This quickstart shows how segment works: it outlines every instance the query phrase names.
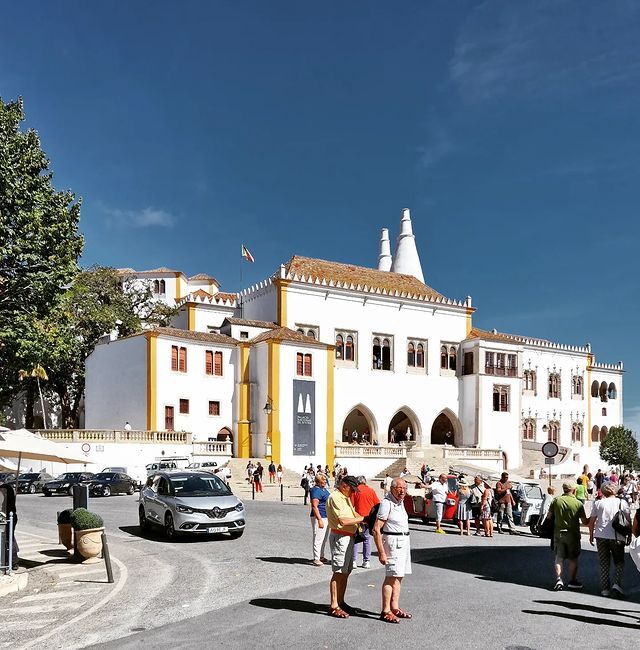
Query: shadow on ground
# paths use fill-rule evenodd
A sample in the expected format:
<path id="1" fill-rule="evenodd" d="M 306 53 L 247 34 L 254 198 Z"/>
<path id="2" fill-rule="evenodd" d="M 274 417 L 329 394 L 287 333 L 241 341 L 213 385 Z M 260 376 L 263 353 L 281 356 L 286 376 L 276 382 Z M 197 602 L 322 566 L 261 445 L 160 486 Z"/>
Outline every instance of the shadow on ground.
<path id="1" fill-rule="evenodd" d="M 281 610 L 286 610 L 296 612 L 326 615 L 329 613 L 329 606 L 325 603 L 320 604 L 302 600 L 278 598 L 258 598 L 248 601 L 250 605 L 268 609 Z M 358 618 L 378 618 L 379 614 L 361 609 L 358 609 L 350 616 Z"/>

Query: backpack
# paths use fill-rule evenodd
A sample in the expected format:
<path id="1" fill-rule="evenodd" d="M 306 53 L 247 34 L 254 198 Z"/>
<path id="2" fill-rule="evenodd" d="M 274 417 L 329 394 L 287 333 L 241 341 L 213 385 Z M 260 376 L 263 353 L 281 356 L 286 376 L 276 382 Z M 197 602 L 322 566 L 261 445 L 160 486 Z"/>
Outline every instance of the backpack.
<path id="1" fill-rule="evenodd" d="M 615 532 L 623 538 L 625 545 L 630 545 L 632 534 L 632 530 L 630 514 L 627 510 L 622 510 L 622 499 L 620 499 L 620 504 L 619 509 L 614 516 L 612 520 L 612 526 Z"/>
<path id="2" fill-rule="evenodd" d="M 369 531 L 373 531 L 376 522 L 379 509 L 381 503 L 376 503 L 378 504 L 373 505 L 369 513 L 365 518 L 364 521 L 368 527 Z"/>

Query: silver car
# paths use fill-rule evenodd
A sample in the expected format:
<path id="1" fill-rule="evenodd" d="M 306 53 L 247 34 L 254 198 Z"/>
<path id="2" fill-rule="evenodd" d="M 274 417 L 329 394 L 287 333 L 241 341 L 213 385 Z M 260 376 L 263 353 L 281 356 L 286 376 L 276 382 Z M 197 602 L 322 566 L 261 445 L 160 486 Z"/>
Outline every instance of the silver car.
<path id="1" fill-rule="evenodd" d="M 176 470 L 164 472 L 159 472 L 148 478 L 146 485 L 140 492 L 139 505 L 139 523 L 142 531 L 148 530 L 151 525 L 162 526 L 168 539 L 174 539 L 176 535 L 181 533 L 202 534 L 228 533 L 233 538 L 241 537 L 245 528 L 245 511 L 242 503 L 222 480 L 210 472 L 194 470 Z"/>

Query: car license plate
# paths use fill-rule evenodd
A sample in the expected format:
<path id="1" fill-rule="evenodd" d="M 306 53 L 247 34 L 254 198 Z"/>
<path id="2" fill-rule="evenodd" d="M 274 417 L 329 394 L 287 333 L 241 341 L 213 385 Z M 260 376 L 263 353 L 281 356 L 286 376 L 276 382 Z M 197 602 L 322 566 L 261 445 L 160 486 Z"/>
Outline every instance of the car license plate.
<path id="1" fill-rule="evenodd" d="M 208 527 L 207 529 L 207 533 L 224 533 L 228 532 L 228 527 L 224 526 L 219 526 L 215 527 Z"/>

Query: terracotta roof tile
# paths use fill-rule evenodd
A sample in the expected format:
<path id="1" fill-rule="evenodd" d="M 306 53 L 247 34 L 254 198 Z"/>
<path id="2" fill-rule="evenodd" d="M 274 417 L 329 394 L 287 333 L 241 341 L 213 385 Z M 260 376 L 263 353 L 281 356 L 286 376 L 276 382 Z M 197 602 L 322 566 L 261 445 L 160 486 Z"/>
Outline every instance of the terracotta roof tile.
<path id="1" fill-rule="evenodd" d="M 479 339 L 496 341 L 514 344 L 531 343 L 551 344 L 553 342 L 543 339 L 510 334 L 495 331 L 488 331 L 473 327 L 466 339 Z"/>
<path id="2" fill-rule="evenodd" d="M 359 286 L 368 291 L 379 291 L 391 294 L 397 292 L 402 295 L 427 299 L 441 299 L 446 300 L 443 295 L 421 282 L 413 276 L 341 263 L 298 256 L 293 256 L 285 266 L 287 277 L 292 276 L 304 277 L 312 282 L 317 280 Z"/>
<path id="3" fill-rule="evenodd" d="M 193 280 L 196 281 L 204 281 L 202 280 L 212 281 L 216 286 L 220 286 L 217 280 L 212 276 L 202 273 L 195 275 L 188 278 L 189 281 Z"/>
<path id="4" fill-rule="evenodd" d="M 250 340 L 250 343 L 258 343 L 271 340 L 292 342 L 326 348 L 334 347 L 332 346 L 321 342 L 311 337 L 306 336 L 288 328 L 284 327 L 278 327 L 276 328 L 260 334 Z"/>
<path id="5" fill-rule="evenodd" d="M 279 327 L 276 323 L 267 321 L 253 320 L 237 318 L 225 318 L 223 324 L 228 323 L 232 325 L 242 325 L 252 327 L 262 328 L 267 329 L 275 329 Z"/>
<path id="6" fill-rule="evenodd" d="M 175 270 L 164 267 L 160 267 L 156 269 L 145 270 L 139 271 L 132 269 L 128 268 L 118 269 L 118 273 L 125 275 L 133 274 L 138 275 L 154 275 L 164 273 L 172 273 L 170 274 L 180 273 L 180 275 L 184 275 L 183 273 Z"/>
<path id="7" fill-rule="evenodd" d="M 236 345 L 238 341 L 227 335 L 210 332 L 203 332 L 191 331 L 173 328 L 163 327 L 159 327 L 150 331 L 155 334 L 190 340 L 211 343 L 231 345 Z"/>
<path id="8" fill-rule="evenodd" d="M 214 297 L 212 293 L 207 292 L 202 289 L 197 290 L 189 293 L 187 297 L 194 297 L 204 299 L 211 299 Z"/>

